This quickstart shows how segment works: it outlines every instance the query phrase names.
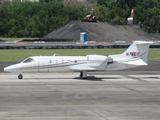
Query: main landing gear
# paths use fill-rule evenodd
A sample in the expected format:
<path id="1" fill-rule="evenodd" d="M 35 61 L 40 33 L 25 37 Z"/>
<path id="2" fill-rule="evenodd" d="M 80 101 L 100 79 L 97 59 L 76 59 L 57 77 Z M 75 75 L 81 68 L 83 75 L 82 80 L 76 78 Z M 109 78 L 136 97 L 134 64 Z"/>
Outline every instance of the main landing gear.
<path id="1" fill-rule="evenodd" d="M 87 72 L 85 71 L 81 71 L 80 73 L 80 77 L 84 79 L 88 78 L 87 77 Z"/>
<path id="2" fill-rule="evenodd" d="M 19 74 L 18 77 L 18 79 L 23 79 L 23 75 L 21 74 Z"/>

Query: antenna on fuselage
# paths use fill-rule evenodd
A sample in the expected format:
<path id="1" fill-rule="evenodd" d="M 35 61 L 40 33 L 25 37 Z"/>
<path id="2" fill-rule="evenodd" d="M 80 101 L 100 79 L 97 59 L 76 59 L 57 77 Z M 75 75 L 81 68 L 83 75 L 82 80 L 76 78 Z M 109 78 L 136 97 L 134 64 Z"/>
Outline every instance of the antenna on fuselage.
<path id="1" fill-rule="evenodd" d="M 56 56 L 58 54 L 53 54 L 53 56 Z"/>

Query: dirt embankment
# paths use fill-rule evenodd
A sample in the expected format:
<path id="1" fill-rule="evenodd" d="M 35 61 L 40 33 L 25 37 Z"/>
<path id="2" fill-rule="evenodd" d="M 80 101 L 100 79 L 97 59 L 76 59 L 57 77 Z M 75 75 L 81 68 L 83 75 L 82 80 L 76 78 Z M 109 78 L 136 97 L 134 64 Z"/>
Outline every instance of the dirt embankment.
<path id="1" fill-rule="evenodd" d="M 73 21 L 62 27 L 50 33 L 43 38 L 61 38 L 79 40 L 80 38 L 80 33 L 83 32 L 87 32 L 88 36 L 88 41 L 105 41 L 109 42 L 118 41 L 128 41 L 130 42 L 132 40 L 159 40 L 160 38 L 160 34 L 155 34 L 151 33 L 151 34 L 145 32 L 137 25 L 113 25 L 107 22 L 79 22 Z"/>

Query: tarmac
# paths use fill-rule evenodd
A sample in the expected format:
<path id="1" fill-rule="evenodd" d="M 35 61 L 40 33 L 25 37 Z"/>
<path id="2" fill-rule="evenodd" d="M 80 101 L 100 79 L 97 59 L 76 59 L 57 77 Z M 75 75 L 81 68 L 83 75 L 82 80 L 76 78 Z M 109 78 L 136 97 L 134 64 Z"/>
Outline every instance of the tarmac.
<path id="1" fill-rule="evenodd" d="M 38 73 L 35 74 L 31 73 L 23 74 L 24 78 L 21 80 L 17 79 L 17 75 L 1 72 L 0 75 L 0 120 L 159 120 L 160 116 L 160 75 L 157 70 L 157 74 L 149 74 L 121 75 L 97 74 L 90 73 L 88 79 L 79 79 L 79 73 L 46 73 L 42 74 Z"/>

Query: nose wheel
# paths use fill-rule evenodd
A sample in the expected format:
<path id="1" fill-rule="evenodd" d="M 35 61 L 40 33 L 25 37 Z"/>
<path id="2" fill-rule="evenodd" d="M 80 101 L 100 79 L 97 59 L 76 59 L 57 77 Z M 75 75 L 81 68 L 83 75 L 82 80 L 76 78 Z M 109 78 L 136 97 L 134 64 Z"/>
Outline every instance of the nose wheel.
<path id="1" fill-rule="evenodd" d="M 18 74 L 18 79 L 23 79 L 23 75 L 21 73 L 19 76 Z"/>

